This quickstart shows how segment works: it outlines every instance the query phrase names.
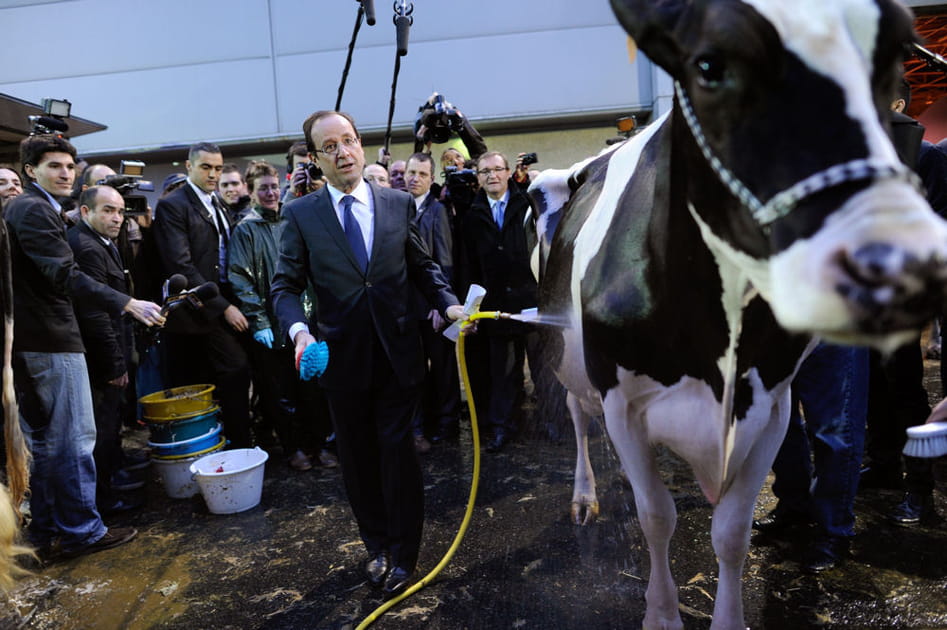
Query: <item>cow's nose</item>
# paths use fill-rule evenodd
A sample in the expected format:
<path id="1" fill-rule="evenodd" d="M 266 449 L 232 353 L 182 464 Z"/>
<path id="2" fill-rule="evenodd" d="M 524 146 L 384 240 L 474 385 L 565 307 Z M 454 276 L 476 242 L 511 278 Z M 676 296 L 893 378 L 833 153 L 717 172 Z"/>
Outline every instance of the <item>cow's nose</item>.
<path id="1" fill-rule="evenodd" d="M 853 252 L 840 253 L 839 260 L 842 276 L 835 289 L 846 299 L 862 330 L 885 332 L 892 330 L 919 327 L 933 316 L 942 303 L 946 268 L 943 261 L 934 256 L 924 262 L 903 248 L 884 242 L 872 242 L 861 246 Z"/>
<path id="2" fill-rule="evenodd" d="M 873 242 L 862 246 L 850 256 L 850 270 L 855 278 L 869 284 L 881 282 L 905 269 L 908 258 L 904 251 L 888 243 Z"/>

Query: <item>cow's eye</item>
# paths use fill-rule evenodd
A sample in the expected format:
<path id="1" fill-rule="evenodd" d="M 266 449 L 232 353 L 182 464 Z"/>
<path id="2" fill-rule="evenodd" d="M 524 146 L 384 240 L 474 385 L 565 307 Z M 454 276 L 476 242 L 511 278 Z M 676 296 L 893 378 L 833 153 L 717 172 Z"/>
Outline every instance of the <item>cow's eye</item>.
<path id="1" fill-rule="evenodd" d="M 704 55 L 696 59 L 695 63 L 698 73 L 699 84 L 703 87 L 709 89 L 715 89 L 720 87 L 724 80 L 726 67 L 722 60 L 718 57 L 713 55 Z"/>

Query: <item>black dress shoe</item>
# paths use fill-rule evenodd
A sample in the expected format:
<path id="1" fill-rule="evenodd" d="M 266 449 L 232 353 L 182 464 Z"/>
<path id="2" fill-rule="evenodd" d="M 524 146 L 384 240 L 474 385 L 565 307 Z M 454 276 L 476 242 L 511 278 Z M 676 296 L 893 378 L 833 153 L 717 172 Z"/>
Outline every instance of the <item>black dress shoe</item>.
<path id="1" fill-rule="evenodd" d="M 907 526 L 914 525 L 926 521 L 932 521 L 937 519 L 937 514 L 934 508 L 932 493 L 919 493 L 908 491 L 904 496 L 901 503 L 888 515 L 888 519 L 896 525 Z"/>
<path id="2" fill-rule="evenodd" d="M 372 586 L 379 587 L 385 582 L 385 578 L 389 571 L 389 558 L 387 552 L 378 552 L 372 554 L 365 567 L 366 576 L 369 582 Z"/>
<path id="3" fill-rule="evenodd" d="M 901 489 L 902 474 L 899 470 L 876 465 L 871 465 L 865 467 L 860 470 L 859 481 L 859 488 L 890 489 Z"/>
<path id="4" fill-rule="evenodd" d="M 401 594 L 407 587 L 413 576 L 413 572 L 403 567 L 395 566 L 389 573 L 383 588 L 386 597 L 391 598 Z"/>
<path id="5" fill-rule="evenodd" d="M 848 537 L 825 535 L 815 540 L 807 550 L 803 558 L 802 569 L 806 574 L 817 574 L 835 567 L 849 556 L 850 539 Z"/>
<path id="6" fill-rule="evenodd" d="M 502 450 L 503 447 L 508 443 L 509 439 L 504 430 L 496 430 L 492 439 L 486 446 L 486 451 L 492 453 L 496 453 Z"/>
<path id="7" fill-rule="evenodd" d="M 755 519 L 752 524 L 753 529 L 768 535 L 773 535 L 787 533 L 792 530 L 807 527 L 812 521 L 806 513 L 795 510 L 777 507 L 759 519 Z"/>

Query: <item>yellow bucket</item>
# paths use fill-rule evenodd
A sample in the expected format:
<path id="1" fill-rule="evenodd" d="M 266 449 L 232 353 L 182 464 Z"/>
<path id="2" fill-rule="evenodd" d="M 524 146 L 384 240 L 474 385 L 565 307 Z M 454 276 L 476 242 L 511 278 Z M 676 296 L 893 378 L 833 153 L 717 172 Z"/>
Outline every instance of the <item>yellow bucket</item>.
<path id="1" fill-rule="evenodd" d="M 215 386 L 211 384 L 197 384 L 177 387 L 156 392 L 141 397 L 138 402 L 142 405 L 143 415 L 151 421 L 173 420 L 199 415 L 213 406 L 212 394 Z"/>

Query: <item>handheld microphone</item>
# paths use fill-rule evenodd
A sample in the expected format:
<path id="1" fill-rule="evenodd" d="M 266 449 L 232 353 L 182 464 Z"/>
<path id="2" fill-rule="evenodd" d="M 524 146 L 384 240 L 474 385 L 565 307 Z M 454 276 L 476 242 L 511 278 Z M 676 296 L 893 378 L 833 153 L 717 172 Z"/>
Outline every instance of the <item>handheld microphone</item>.
<path id="1" fill-rule="evenodd" d="M 372 27 L 376 22 L 374 6 L 374 0 L 360 0 L 366 17 L 367 24 Z"/>
<path id="2" fill-rule="evenodd" d="M 409 29 L 413 21 L 412 13 L 414 8 L 413 4 L 409 4 L 404 0 L 396 1 L 394 6 L 396 14 L 393 19 L 396 28 L 397 52 L 398 56 L 406 56 L 408 49 Z"/>
<path id="3" fill-rule="evenodd" d="M 196 310 L 202 308 L 205 302 L 216 297 L 219 293 L 219 287 L 213 282 L 206 282 L 198 286 L 186 291 L 179 291 L 175 294 L 169 293 L 161 310 L 162 315 L 165 315 L 185 304 Z M 184 281 L 184 286 L 186 286 L 186 278 L 178 274 L 175 274 L 179 279 L 172 276 L 167 283 L 169 290 L 176 285 L 180 287 L 180 279 Z"/>

